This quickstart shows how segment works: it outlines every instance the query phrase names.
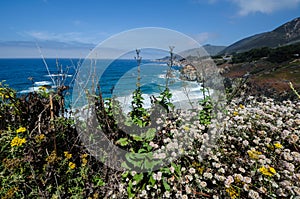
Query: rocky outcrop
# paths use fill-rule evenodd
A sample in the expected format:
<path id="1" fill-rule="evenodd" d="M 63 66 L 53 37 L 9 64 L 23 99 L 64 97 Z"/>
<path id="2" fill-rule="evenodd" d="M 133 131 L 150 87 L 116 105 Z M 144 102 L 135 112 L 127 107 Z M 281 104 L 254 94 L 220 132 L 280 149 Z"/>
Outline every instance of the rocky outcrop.
<path id="1" fill-rule="evenodd" d="M 193 65 L 189 64 L 185 65 L 181 70 L 181 74 L 180 78 L 183 80 L 192 81 L 197 81 L 198 79 L 197 75 L 197 71 L 195 67 Z"/>

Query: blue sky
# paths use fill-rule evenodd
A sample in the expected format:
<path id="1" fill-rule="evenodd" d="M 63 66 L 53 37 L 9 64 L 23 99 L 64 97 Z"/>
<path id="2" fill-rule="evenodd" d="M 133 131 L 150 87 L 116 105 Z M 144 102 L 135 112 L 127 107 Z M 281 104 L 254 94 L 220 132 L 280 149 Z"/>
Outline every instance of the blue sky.
<path id="1" fill-rule="evenodd" d="M 0 4 L 0 23 L 1 27 L 0 38 L 1 45 L 6 42 L 17 41 L 37 41 L 41 43 L 52 41 L 70 43 L 76 42 L 77 46 L 89 44 L 95 45 L 111 36 L 120 32 L 135 28 L 148 27 L 158 27 L 167 28 L 181 32 L 195 39 L 201 44 L 224 45 L 229 45 L 241 39 L 261 32 L 270 31 L 279 26 L 299 16 L 300 10 L 300 0 L 138 0 L 30 0 L 26 1 L 22 0 L 3 0 Z M 3 57 L 5 52 L 0 47 L 0 57 Z M 15 49 L 11 49 L 11 54 Z"/>

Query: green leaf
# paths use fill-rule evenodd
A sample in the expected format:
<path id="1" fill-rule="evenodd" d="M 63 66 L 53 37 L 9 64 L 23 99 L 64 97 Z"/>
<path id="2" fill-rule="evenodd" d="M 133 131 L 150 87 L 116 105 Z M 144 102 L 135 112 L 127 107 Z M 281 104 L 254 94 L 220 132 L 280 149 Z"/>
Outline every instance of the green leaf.
<path id="1" fill-rule="evenodd" d="M 167 181 L 163 179 L 163 185 L 165 189 L 165 190 L 170 191 L 170 186 L 167 182 Z"/>
<path id="2" fill-rule="evenodd" d="M 156 181 L 153 177 L 153 172 L 152 172 L 148 175 L 150 175 L 149 182 L 152 187 L 155 185 Z"/>
<path id="3" fill-rule="evenodd" d="M 121 145 L 122 146 L 127 146 L 129 144 L 128 139 L 129 138 L 120 138 L 119 141 L 118 139 L 116 143 Z"/>
<path id="4" fill-rule="evenodd" d="M 147 132 L 146 131 L 145 139 L 146 141 L 150 141 L 153 140 L 156 134 L 156 129 L 154 128 L 149 128 Z"/>
<path id="5" fill-rule="evenodd" d="M 134 198 L 135 194 L 133 193 L 132 192 L 132 181 L 130 181 L 128 186 L 127 189 L 128 197 L 130 198 Z"/>
<path id="6" fill-rule="evenodd" d="M 144 176 L 143 177 L 143 173 L 139 173 L 141 174 L 136 174 L 133 176 L 133 180 L 137 182 L 137 184 L 141 182 L 142 181 Z"/>
<path id="7" fill-rule="evenodd" d="M 147 152 L 147 150 L 143 148 L 142 148 L 138 150 L 138 153 L 143 153 Z"/>
<path id="8" fill-rule="evenodd" d="M 143 141 L 142 137 L 141 137 L 137 135 L 132 135 L 133 139 L 133 140 L 138 141 Z"/>
<path id="9" fill-rule="evenodd" d="M 126 179 L 129 174 L 129 171 L 127 171 L 121 175 L 123 179 L 124 178 L 125 180 L 125 177 Z M 123 164 L 124 163 L 127 164 L 125 162 L 121 163 Z M 127 166 L 128 165 L 126 165 L 126 166 Z"/>

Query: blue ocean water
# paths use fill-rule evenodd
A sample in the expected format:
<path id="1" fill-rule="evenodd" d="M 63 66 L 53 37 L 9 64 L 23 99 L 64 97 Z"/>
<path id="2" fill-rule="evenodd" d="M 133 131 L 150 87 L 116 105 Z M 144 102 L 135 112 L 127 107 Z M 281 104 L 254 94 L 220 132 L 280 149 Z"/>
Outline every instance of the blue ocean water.
<path id="1" fill-rule="evenodd" d="M 30 92 L 38 90 L 39 86 L 47 85 L 56 86 L 54 85 L 61 81 L 64 81 L 66 85 L 70 84 L 73 78 L 72 78 L 75 73 L 79 60 L 73 59 L 74 60 L 68 59 L 45 59 L 47 66 L 48 64 L 49 73 L 42 59 L 0 59 L 0 81 L 5 81 L 5 84 L 14 89 L 20 94 L 24 94 Z M 68 74 L 64 77 L 60 74 Z"/>
<path id="2" fill-rule="evenodd" d="M 19 95 L 25 94 L 30 92 L 37 91 L 40 86 L 47 85 L 55 89 L 56 86 L 63 84 L 71 88 L 67 91 L 66 99 L 71 100 L 72 90 L 73 85 L 76 79 L 76 73 L 77 69 L 80 69 L 83 60 L 75 59 L 45 59 L 44 61 L 41 59 L 0 59 L 0 81 L 6 80 L 4 82 L 17 91 Z M 132 91 L 136 88 L 137 76 L 137 63 L 135 59 L 129 60 L 120 59 L 111 62 L 99 79 L 100 86 L 104 97 L 108 97 L 115 96 L 124 103 L 130 104 Z M 165 88 L 166 78 L 166 74 L 168 67 L 166 63 L 160 63 L 147 60 L 143 60 L 141 64 L 141 81 L 141 87 L 145 101 L 145 105 L 150 107 L 150 96 L 152 95 L 156 96 Z M 185 82 L 179 79 L 179 67 L 173 67 L 173 76 L 170 80 L 170 84 L 169 85 L 175 101 L 185 100 L 188 94 L 190 99 L 196 99 L 201 98 L 200 89 L 200 85 L 195 82 Z"/>

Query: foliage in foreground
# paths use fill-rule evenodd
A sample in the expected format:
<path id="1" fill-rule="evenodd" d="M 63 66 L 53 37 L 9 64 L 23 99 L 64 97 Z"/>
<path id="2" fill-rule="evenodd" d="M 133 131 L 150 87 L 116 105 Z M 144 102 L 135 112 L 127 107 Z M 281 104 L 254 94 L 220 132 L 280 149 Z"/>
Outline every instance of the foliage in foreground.
<path id="1" fill-rule="evenodd" d="M 90 155 L 80 141 L 72 119 L 60 116 L 60 96 L 53 94 L 52 98 L 42 90 L 23 97 L 17 98 L 14 90 L 1 85 L 0 96 L 0 147 L 0 198 L 7 198 L 149 198 L 274 198 L 300 196 L 300 140 L 300 101 L 293 101 L 276 102 L 268 98 L 257 99 L 250 96 L 243 100 L 239 99 L 233 99 L 227 108 L 226 125 L 215 146 L 206 152 L 206 156 L 201 156 L 200 146 L 209 138 L 208 129 L 211 125 L 207 117 L 202 116 L 204 111 L 180 113 L 171 117 L 164 115 L 156 119 L 156 128 L 143 137 L 124 137 L 110 136 L 111 140 L 119 146 L 142 154 L 146 151 L 140 149 L 156 152 L 161 158 L 165 158 L 168 153 L 180 153 L 179 158 L 155 171 L 140 173 L 133 171 L 118 172 L 108 168 Z M 179 139 L 185 140 L 186 147 L 184 151 L 182 146 L 175 140 Z M 111 110 L 109 106 L 105 110 L 108 118 Z M 142 166 L 138 162 L 132 161 L 138 167 Z M 205 118 L 205 123 L 200 119 Z M 52 112 L 50 108 L 52 103 Z"/>

